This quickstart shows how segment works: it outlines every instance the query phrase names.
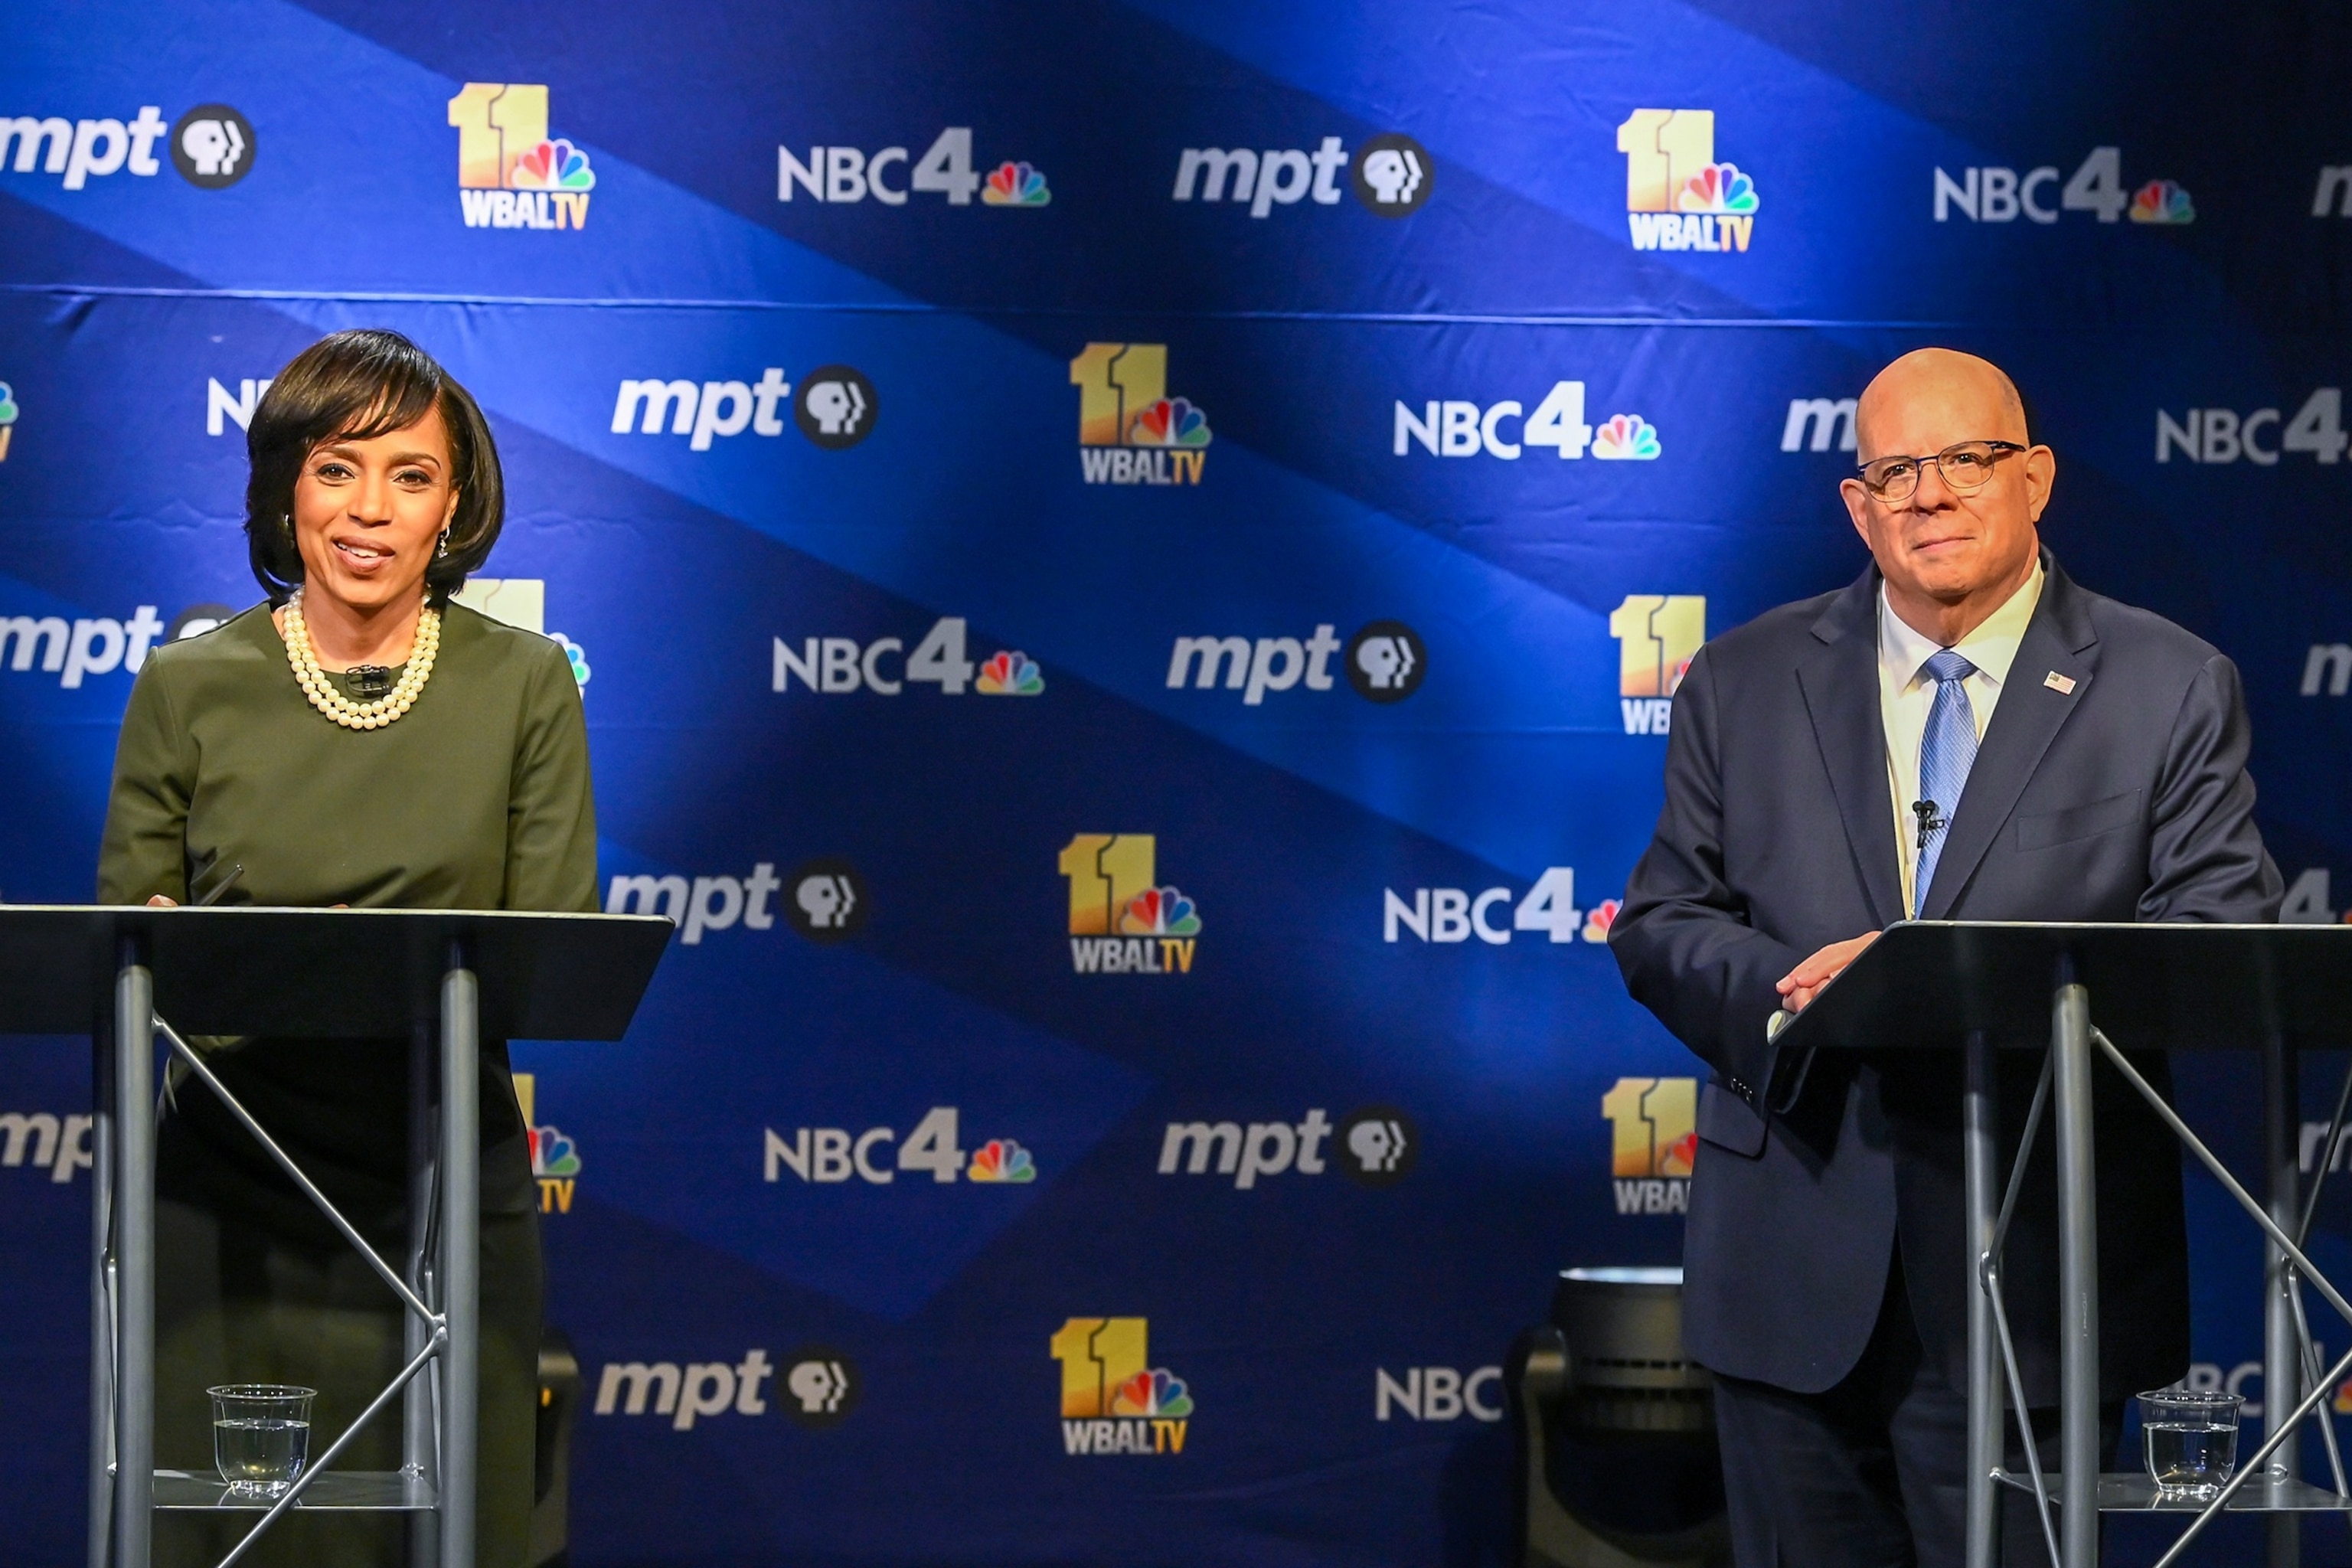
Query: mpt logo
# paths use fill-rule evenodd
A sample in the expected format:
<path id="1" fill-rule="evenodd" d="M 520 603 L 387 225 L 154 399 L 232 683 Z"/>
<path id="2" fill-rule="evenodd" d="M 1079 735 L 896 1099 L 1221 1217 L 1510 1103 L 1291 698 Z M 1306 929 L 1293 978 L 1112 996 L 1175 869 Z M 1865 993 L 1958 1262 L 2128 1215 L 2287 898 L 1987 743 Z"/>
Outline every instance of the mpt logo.
<path id="1" fill-rule="evenodd" d="M 1687 1213 L 1689 1181 L 1696 1159 L 1697 1080 L 1687 1078 L 1622 1078 L 1602 1098 L 1600 1108 L 1612 1128 L 1612 1173 L 1617 1212 L 1621 1215 L 1657 1215 Z"/>
<path id="2" fill-rule="evenodd" d="M 967 621 L 961 616 L 939 618 L 909 654 L 900 637 L 883 637 L 864 644 L 848 637 L 807 637 L 797 650 L 780 637 L 772 640 L 772 690 L 787 693 L 795 676 L 806 690 L 837 696 L 866 689 L 886 697 L 898 696 L 907 683 L 934 683 L 943 696 L 961 695 L 969 685 L 982 695 L 1031 697 L 1045 689 L 1041 669 L 1024 651 L 1001 649 L 977 668 L 967 658 Z M 904 655 L 897 675 L 890 675 L 880 661 Z"/>
<path id="3" fill-rule="evenodd" d="M 746 879 L 729 876 L 696 877 L 690 884 L 682 875 L 616 875 L 612 879 L 605 905 L 605 913 L 660 913 L 682 928 L 679 940 L 686 945 L 698 945 L 707 932 L 730 929 L 739 922 L 753 931 L 770 930 L 775 922 L 767 900 L 784 885 L 775 877 L 772 863 L 760 862 Z"/>
<path id="4" fill-rule="evenodd" d="M 776 405 L 794 392 L 780 367 L 764 367 L 758 382 L 625 379 L 620 382 L 610 426 L 611 434 L 663 435 L 688 436 L 690 451 L 709 451 L 717 438 L 734 437 L 749 427 L 759 437 L 781 437 L 785 427 Z M 793 405 L 794 421 L 807 440 L 829 451 L 856 446 L 872 433 L 878 413 L 878 398 L 871 381 L 853 367 L 836 364 L 813 370 L 802 384 Z"/>
<path id="5" fill-rule="evenodd" d="M 132 177 L 152 178 L 162 167 L 152 148 L 167 132 L 157 106 L 142 106 L 129 122 L 110 117 L 69 121 L 58 116 L 0 116 L 0 167 L 5 167 L 11 142 L 15 147 L 14 173 L 59 174 L 63 190 L 83 190 L 91 177 L 104 178 L 126 170 Z M 203 189 L 222 189 L 241 180 L 252 166 L 256 138 L 251 124 L 239 111 L 224 104 L 206 104 L 187 111 L 169 131 L 168 148 L 175 168 L 190 184 Z"/>
<path id="6" fill-rule="evenodd" d="M 1475 895 L 1461 888 L 1416 888 L 1409 903 L 1391 889 L 1383 889 L 1383 942 L 1393 945 L 1406 931 L 1425 943 L 1452 944 L 1465 942 L 1474 933 L 1487 945 L 1508 945 L 1516 931 L 1547 931 L 1550 942 L 1604 942 L 1619 900 L 1606 900 L 1588 914 L 1574 906 L 1574 869 L 1558 867 L 1548 868 L 1512 910 L 1508 926 L 1492 923 L 1489 911 L 1511 904 L 1513 894 L 1508 887 L 1493 887 Z"/>
<path id="7" fill-rule="evenodd" d="M 750 1416 L 766 1414 L 768 1405 L 760 1387 L 774 1370 L 764 1349 L 753 1348 L 738 1363 L 677 1363 L 672 1362 L 607 1363 L 603 1366 L 593 1413 L 600 1416 L 620 1413 L 633 1417 L 646 1413 L 650 1395 L 655 1414 L 670 1417 L 673 1431 L 689 1431 L 701 1418 L 734 1414 Z"/>
<path id="8" fill-rule="evenodd" d="M 1332 624 L 1318 625 L 1308 638 L 1224 637 L 1179 637 L 1174 640 L 1165 684 L 1171 689 L 1182 689 L 1189 679 L 1196 689 L 1240 691 L 1244 706 L 1260 706 L 1269 692 L 1285 692 L 1302 685 L 1312 693 L 1335 689 L 1336 683 L 1328 667 L 1330 656 L 1343 651 Z M 1345 646 L 1344 667 L 1351 688 L 1370 701 L 1386 703 L 1401 700 L 1418 689 L 1426 668 L 1426 649 L 1417 633 L 1398 621 L 1374 621 L 1358 632 Z"/>
<path id="9" fill-rule="evenodd" d="M 1339 168 L 1350 168 L 1350 188 L 1365 209 L 1383 217 L 1402 217 L 1424 205 L 1433 189 L 1434 163 L 1426 149 L 1410 136 L 1390 132 L 1370 138 L 1351 159 L 1339 136 L 1324 135 L 1312 153 L 1303 149 L 1190 148 L 1181 150 L 1172 193 L 1174 201 L 1217 203 L 1247 203 L 1250 217 L 1265 220 L 1276 205 L 1289 206 L 1310 197 L 1316 205 L 1333 206 L 1341 200 L 1337 180 Z"/>
<path id="10" fill-rule="evenodd" d="M 1079 833 L 1061 850 L 1057 867 L 1068 882 L 1070 949 L 1075 973 L 1189 974 L 1202 921 L 1193 900 L 1172 885 L 1159 885 L 1156 868 L 1156 837 L 1148 834 Z"/>
<path id="11" fill-rule="evenodd" d="M 1616 146 L 1627 158 L 1627 207 L 1632 246 L 1638 250 L 1744 252 L 1748 248 L 1759 196 L 1751 176 L 1731 163 L 1715 163 L 1715 116 L 1713 110 L 1638 109 L 1618 128 Z"/>
<path id="12" fill-rule="evenodd" d="M 1838 452 L 1857 451 L 1855 424 L 1858 398 L 1795 398 L 1790 402 L 1779 448 L 1785 453 L 1807 449 L 1816 453 L 1830 451 L 1833 435 Z"/>
<path id="13" fill-rule="evenodd" d="M 2057 206 L 2050 206 L 2042 192 L 2060 178 L 2057 165 L 2034 166 L 2021 177 L 2014 168 L 2003 166 L 1968 167 L 1957 182 L 1940 165 L 1934 169 L 1933 198 L 1935 222 L 1947 223 L 1954 210 L 1971 222 L 2009 223 L 2021 215 L 2033 224 L 2055 225 L 2065 211 L 2089 211 L 2103 224 L 2116 223 L 2127 207 L 2134 223 L 2185 226 L 2196 217 L 2190 195 L 2171 179 L 2151 179 L 2128 195 L 2122 181 L 2119 148 L 2112 145 L 2093 148 L 2061 189 Z"/>
<path id="14" fill-rule="evenodd" d="M 1088 484 L 1200 484 L 1204 468 L 1205 448 L 1213 439 L 1204 411 L 1184 397 L 1169 398 L 1166 392 L 1168 351 L 1164 344 L 1094 342 L 1070 362 L 1069 382 L 1081 390 L 1079 429 L 1083 480 Z"/>
<path id="15" fill-rule="evenodd" d="M 1061 1416 L 1066 1455 L 1181 1455 L 1195 1407 L 1185 1381 L 1167 1369 L 1150 1367 L 1148 1319 L 1073 1317 L 1049 1338 L 1049 1354 L 1061 1367 Z"/>
<path id="16" fill-rule="evenodd" d="M 2221 466 L 2242 459 L 2260 467 L 2276 466 L 2283 452 L 2308 455 L 2320 465 L 2333 465 L 2341 460 L 2348 439 L 2342 425 L 2342 395 L 2339 387 L 2319 387 L 2310 394 L 2281 431 L 2281 409 L 2268 406 L 2242 414 L 2228 408 L 2191 408 L 2178 421 L 2166 410 L 2157 413 L 2156 461 L 2168 464 L 2176 451 L 2191 462 Z M 2267 443 L 2257 432 L 2277 431 L 2274 442 Z"/>
<path id="17" fill-rule="evenodd" d="M 26 1113 L 12 1111 L 0 1114 L 0 1168 L 22 1168 L 29 1154 L 34 1168 L 47 1170 L 51 1184 L 70 1184 L 78 1170 L 94 1168 L 89 1141 L 93 1118 L 85 1114 L 70 1114 L 61 1117 L 47 1112 Z"/>
<path id="18" fill-rule="evenodd" d="M 583 228 L 595 178 L 588 153 L 566 139 L 549 139 L 549 89 L 545 85 L 468 83 L 447 104 L 447 124 L 459 131 L 459 191 L 463 220 L 468 228 L 519 228 L 578 231 Z"/>
<path id="19" fill-rule="evenodd" d="M 823 1429 L 841 1424 L 856 1405 L 863 1383 L 853 1360 L 831 1346 L 810 1345 L 793 1352 L 787 1360 L 783 1384 L 790 1397 L 782 1405 L 788 1416 L 805 1427 Z"/>
<path id="20" fill-rule="evenodd" d="M 12 672 L 31 672 L 37 657 L 41 672 L 57 676 L 63 689 L 79 689 L 87 678 L 117 672 L 134 674 L 143 664 L 153 642 L 167 629 L 153 605 L 139 605 L 126 622 L 109 617 L 79 618 L 69 623 L 61 616 L 0 616 L 0 656 Z M 15 653 L 8 658 L 12 639 Z"/>
<path id="21" fill-rule="evenodd" d="M 1393 404 L 1392 454 L 1405 458 L 1416 445 L 1430 455 L 1465 458 L 1482 454 L 1505 460 L 1518 460 L 1526 447 L 1549 447 L 1562 459 L 1591 458 L 1606 460 L 1654 460 L 1662 451 L 1657 429 L 1638 414 L 1613 414 L 1597 428 L 1585 422 L 1586 384 L 1581 381 L 1559 380 L 1529 415 L 1520 400 L 1504 399 L 1485 406 L 1469 400 L 1427 400 L 1418 414 L 1402 399 Z M 1501 424 L 1506 420 L 1520 421 L 1516 442 Z"/>
<path id="22" fill-rule="evenodd" d="M 1628 595 L 1610 616 L 1609 632 L 1620 643 L 1620 703 L 1624 732 L 1629 735 L 1662 735 L 1669 732 L 1673 697 L 1705 639 L 1706 599 L 1700 595 Z"/>
<path id="23" fill-rule="evenodd" d="M 941 131 L 898 185 L 885 180 L 885 170 L 908 164 L 908 150 L 904 146 L 887 146 L 868 154 L 852 146 L 814 146 L 804 164 L 785 146 L 778 147 L 778 201 L 791 203 L 797 186 L 815 202 L 832 205 L 859 204 L 868 198 L 891 208 L 906 206 L 910 192 L 940 195 L 951 206 L 968 206 L 978 189 L 986 206 L 1035 208 L 1050 204 L 1051 196 L 1045 175 L 1025 161 L 1005 160 L 984 179 L 973 172 L 971 128 L 950 127 Z"/>
<path id="24" fill-rule="evenodd" d="M 804 865 L 792 877 L 792 898 L 786 912 L 795 930 L 809 940 L 824 944 L 838 942 L 858 931 L 865 924 L 869 902 L 864 879 L 846 859 L 826 858 Z"/>

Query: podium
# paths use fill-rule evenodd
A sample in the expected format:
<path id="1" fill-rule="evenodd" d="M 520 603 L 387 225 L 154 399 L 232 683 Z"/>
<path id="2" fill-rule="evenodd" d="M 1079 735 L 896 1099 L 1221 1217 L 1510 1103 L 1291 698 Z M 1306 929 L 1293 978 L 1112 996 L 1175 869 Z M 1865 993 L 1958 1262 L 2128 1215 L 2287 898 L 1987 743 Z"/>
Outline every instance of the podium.
<path id="1" fill-rule="evenodd" d="M 416 1533 L 419 1567 L 471 1568 L 474 1550 L 479 1288 L 479 1041 L 484 1037 L 613 1040 L 624 1034 L 674 928 L 662 917 L 419 910 L 0 906 L 0 1033 L 90 1035 L 95 1071 L 89 1558 L 93 1568 L 148 1568 L 154 1510 L 247 1508 L 259 1518 L 224 1563 L 234 1563 L 289 1509 L 431 1512 L 438 1529 Z M 179 1093 L 215 1093 L 384 1280 L 405 1310 L 407 1363 L 393 1383 L 274 1500 L 229 1498 L 216 1477 L 153 1468 L 156 1044 L 160 1037 L 192 1075 Z M 410 1043 L 411 1244 L 404 1269 L 380 1257 L 224 1088 L 185 1040 L 188 1034 L 407 1039 Z M 398 1397 L 404 1401 L 403 1468 L 390 1473 L 332 1470 L 341 1447 Z M 429 1105 L 438 1042 L 438 1126 Z"/>
<path id="2" fill-rule="evenodd" d="M 2352 926 L 1908 921 L 1891 927 L 1775 1037 L 1781 1050 L 1956 1050 L 1965 1057 L 1963 1137 L 1969 1238 L 1968 1564 L 1990 1568 L 1997 1547 L 1997 1486 L 2017 1486 L 2033 1494 L 2053 1568 L 2093 1568 L 2098 1552 L 2097 1512 L 2158 1509 L 2194 1516 L 2158 1564 L 2167 1568 L 2221 1510 L 2268 1514 L 2270 1568 L 2292 1568 L 2304 1512 L 2352 1510 L 2352 1496 L 2325 1399 L 2352 1371 L 2352 1353 L 2323 1371 L 2303 1307 L 2305 1284 L 2352 1324 L 2352 1305 L 2305 1256 L 2303 1240 L 2352 1101 L 2349 1074 L 2307 1195 L 2300 1173 L 2297 1055 L 2304 1050 L 2352 1048 Z M 2241 1456 L 2232 1481 L 2210 1503 L 2158 1501 L 2145 1472 L 2099 1474 L 2098 1287 L 2092 1075 L 2100 1058 L 2128 1082 L 2265 1233 L 2264 1442 Z M 2000 1284 L 2000 1248 L 2046 1106 L 2055 1130 L 2060 1265 L 2061 1470 L 2045 1477 L 2029 1440 L 2027 1477 L 2001 1468 L 2002 1395 L 2021 1411 L 2023 1401 Z M 2262 1061 L 2265 1200 L 2255 1199 L 2125 1058 L 2121 1047 L 2140 1050 L 2251 1049 Z M 2001 1184 L 1995 1123 L 1997 1054 L 2027 1047 L 2047 1051 L 2012 1170 Z M 2293 1436 L 2315 1416 L 2330 1459 L 2333 1491 L 2297 1479 Z"/>

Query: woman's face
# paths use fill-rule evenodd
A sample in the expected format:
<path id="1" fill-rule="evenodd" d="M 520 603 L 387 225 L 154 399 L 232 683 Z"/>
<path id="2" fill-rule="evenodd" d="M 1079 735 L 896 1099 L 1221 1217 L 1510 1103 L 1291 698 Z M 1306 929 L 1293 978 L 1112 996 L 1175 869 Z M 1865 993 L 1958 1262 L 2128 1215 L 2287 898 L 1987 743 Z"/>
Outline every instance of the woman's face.
<path id="1" fill-rule="evenodd" d="M 447 434 L 437 407 L 409 426 L 367 439 L 335 438 L 320 444 L 308 456 L 295 488 L 292 519 L 297 546 L 304 565 L 306 597 L 324 595 L 361 612 L 407 603 L 420 596 L 420 584 L 457 504 Z"/>

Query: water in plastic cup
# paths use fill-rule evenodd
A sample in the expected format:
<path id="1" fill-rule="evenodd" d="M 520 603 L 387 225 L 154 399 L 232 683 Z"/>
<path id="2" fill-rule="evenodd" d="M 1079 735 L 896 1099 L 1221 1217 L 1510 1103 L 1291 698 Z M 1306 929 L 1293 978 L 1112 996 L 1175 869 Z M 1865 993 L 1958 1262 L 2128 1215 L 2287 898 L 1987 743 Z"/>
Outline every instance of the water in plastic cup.
<path id="1" fill-rule="evenodd" d="M 2217 1496 L 2234 1472 L 2242 1394 L 2169 1389 L 2139 1394 L 2145 1461 L 2160 1497 L 2208 1500 Z"/>
<path id="2" fill-rule="evenodd" d="M 310 1422 L 310 1405 L 316 1390 L 289 1385 L 234 1384 L 212 1388 L 216 1469 L 233 1495 L 278 1496 L 288 1490 L 307 1463 Z"/>

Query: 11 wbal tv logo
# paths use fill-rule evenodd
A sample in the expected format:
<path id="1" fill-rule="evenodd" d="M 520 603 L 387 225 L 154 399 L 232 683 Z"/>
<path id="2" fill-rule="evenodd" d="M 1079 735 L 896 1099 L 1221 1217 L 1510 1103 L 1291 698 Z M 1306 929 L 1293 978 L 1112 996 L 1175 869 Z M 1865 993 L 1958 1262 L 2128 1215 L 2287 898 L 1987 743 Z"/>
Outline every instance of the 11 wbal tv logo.
<path id="1" fill-rule="evenodd" d="M 2059 183 L 2060 168 L 2043 164 L 2021 173 L 2010 165 L 1965 167 L 1958 180 L 1938 165 L 1933 173 L 1933 219 L 1939 224 L 1949 223 L 1955 215 L 1972 223 L 2008 224 L 2021 216 L 2036 225 L 2053 226 L 2068 212 L 2090 212 L 2101 224 L 2114 224 L 2127 210 L 2133 223 L 2178 226 L 2192 223 L 2196 216 L 2190 194 L 2171 179 L 2150 179 L 2127 193 L 2122 178 L 2120 150 L 2115 146 L 2094 147 L 2058 190 L 2055 205 L 2052 204 L 2048 188 Z"/>
<path id="2" fill-rule="evenodd" d="M 971 127 L 943 128 L 911 167 L 908 146 L 887 146 L 868 153 L 852 145 L 814 145 L 804 163 L 789 146 L 778 146 L 778 201 L 792 204 L 797 188 L 811 202 L 834 205 L 862 204 L 869 198 L 886 207 L 905 207 L 911 194 L 940 196 L 950 206 L 970 206 L 976 191 L 983 206 L 1034 209 L 1051 204 L 1051 192 L 1045 174 L 1024 160 L 1003 160 L 984 177 L 973 171 Z"/>
<path id="3" fill-rule="evenodd" d="M 1618 128 L 1616 146 L 1627 158 L 1627 205 L 1632 247 L 1642 251 L 1747 252 L 1760 199 L 1752 177 L 1732 163 L 1715 160 L 1715 112 L 1710 110 L 1636 109 Z"/>
<path id="4" fill-rule="evenodd" d="M 1202 921 L 1193 900 L 1173 886 L 1159 884 L 1154 835 L 1079 833 L 1060 851 L 1058 868 L 1068 885 L 1070 952 L 1075 973 L 1185 975 L 1191 972 Z"/>
<path id="5" fill-rule="evenodd" d="M 1080 389 L 1079 435 L 1082 477 L 1087 484 L 1200 485 L 1204 469 L 1206 447 L 1213 438 L 1205 413 L 1185 398 L 1167 396 L 1168 348 L 1162 343 L 1090 342 L 1069 364 L 1069 383 Z"/>
<path id="6" fill-rule="evenodd" d="M 1072 1317 L 1049 1339 L 1049 1352 L 1061 1368 L 1061 1418 L 1066 1456 L 1144 1455 L 1171 1456 L 1181 1454 L 1195 1405 L 1185 1381 L 1167 1369 L 1150 1366 L 1148 1319 Z"/>
<path id="7" fill-rule="evenodd" d="M 1609 631 L 1620 646 L 1620 713 L 1626 735 L 1664 735 L 1669 731 L 1673 698 L 1706 637 L 1706 599 L 1699 595 L 1628 595 L 1610 616 Z"/>
<path id="8" fill-rule="evenodd" d="M 1287 207 L 1307 199 L 1319 207 L 1339 205 L 1339 170 L 1349 169 L 1349 187 L 1365 209 L 1382 217 L 1403 218 L 1425 205 L 1434 186 L 1434 163 L 1425 147 L 1408 135 L 1389 132 L 1369 138 L 1351 156 L 1339 135 L 1323 135 L 1312 153 L 1304 149 L 1185 148 L 1180 152 L 1172 193 L 1174 202 L 1231 203 L 1246 208 L 1250 218 L 1266 220 L 1276 205 Z"/>
<path id="9" fill-rule="evenodd" d="M 1601 1098 L 1601 1110 L 1612 1130 L 1612 1171 L 1616 1212 L 1621 1215 L 1676 1215 L 1687 1213 L 1689 1179 L 1693 1172 L 1697 1142 L 1696 1129 L 1697 1080 L 1688 1078 L 1622 1078 Z"/>
<path id="10" fill-rule="evenodd" d="M 1418 409 L 1401 399 L 1393 404 L 1392 455 L 1408 457 L 1416 446 L 1430 455 L 1450 458 L 1487 457 L 1517 461 L 1527 447 L 1549 448 L 1562 460 L 1587 457 L 1606 460 L 1655 460 L 1663 451 L 1656 428 L 1637 414 L 1613 414 L 1597 428 L 1585 421 L 1586 384 L 1580 380 L 1559 380 L 1529 413 L 1521 400 L 1505 399 L 1483 406 L 1470 400 L 1426 400 Z M 1505 420 L 1517 422 L 1516 441 L 1503 425 Z"/>
<path id="11" fill-rule="evenodd" d="M 551 1123 L 542 1125 L 536 1120 L 536 1074 L 518 1072 L 512 1075 L 518 1103 L 527 1132 L 532 1173 L 540 1191 L 540 1213 L 568 1214 L 572 1206 L 577 1177 L 583 1165 L 576 1141 Z"/>
<path id="12" fill-rule="evenodd" d="M 546 85 L 467 82 L 447 104 L 447 124 L 458 131 L 459 192 L 463 219 L 467 228 L 583 230 L 595 178 L 588 154 L 567 139 L 549 139 L 549 90 Z"/>

